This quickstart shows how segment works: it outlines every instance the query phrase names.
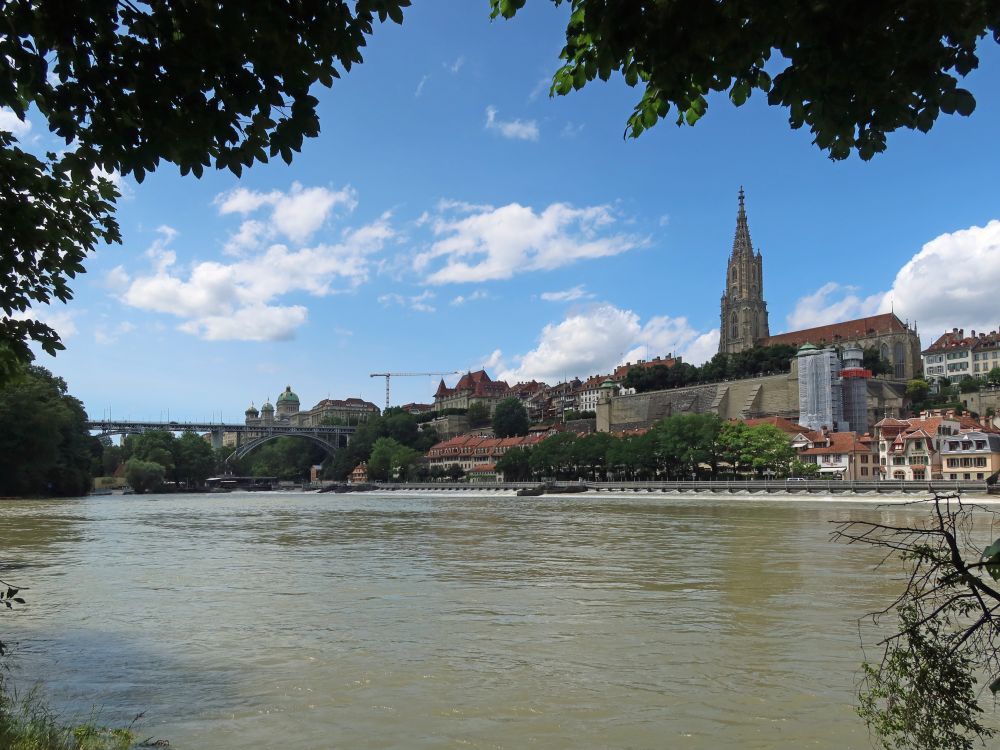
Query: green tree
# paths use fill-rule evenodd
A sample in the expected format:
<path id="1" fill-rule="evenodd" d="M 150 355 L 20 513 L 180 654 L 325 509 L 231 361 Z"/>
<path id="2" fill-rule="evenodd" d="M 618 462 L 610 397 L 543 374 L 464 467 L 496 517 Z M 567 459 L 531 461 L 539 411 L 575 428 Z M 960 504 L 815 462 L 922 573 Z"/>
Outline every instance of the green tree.
<path id="1" fill-rule="evenodd" d="M 521 400 L 516 397 L 509 397 L 502 400 L 495 406 L 492 422 L 495 437 L 502 438 L 527 435 L 530 424 L 527 412 Z"/>
<path id="2" fill-rule="evenodd" d="M 369 477 L 382 481 L 391 481 L 397 479 L 406 479 L 414 470 L 422 456 L 421 452 L 408 447 L 389 437 L 383 437 L 378 439 L 373 447 L 368 463 L 368 471 Z"/>
<path id="3" fill-rule="evenodd" d="M 485 403 L 479 401 L 471 403 L 467 411 L 467 415 L 471 426 L 476 427 L 487 425 L 490 421 L 490 414 L 489 409 Z"/>
<path id="4" fill-rule="evenodd" d="M 914 402 L 923 402 L 928 396 L 930 389 L 930 385 L 925 379 L 913 379 L 907 382 L 906 391 L 907 396 Z"/>
<path id="5" fill-rule="evenodd" d="M 767 472 L 772 472 L 780 476 L 786 476 L 791 472 L 796 454 L 790 443 L 788 435 L 772 425 L 763 424 L 752 427 L 740 422 L 722 424 L 718 441 L 721 457 L 731 465 L 736 473 L 751 472 L 760 476 Z"/>
<path id="6" fill-rule="evenodd" d="M 573 454 L 573 446 L 577 439 L 573 433 L 566 432 L 553 435 L 538 443 L 533 447 L 529 462 L 533 473 L 542 477 L 573 478 L 576 466 Z"/>
<path id="7" fill-rule="evenodd" d="M 86 415 L 80 402 L 67 393 L 66 382 L 43 368 L 35 366 L 17 366 L 6 384 L 0 385 L 0 421 L 5 427 L 0 433 L 0 496 L 81 495 L 89 491 L 91 482 L 91 468 L 97 440 L 89 435 L 85 427 Z"/>
<path id="8" fill-rule="evenodd" d="M 466 473 L 458 463 L 453 463 L 447 468 L 446 473 L 449 478 L 453 481 L 459 481 Z"/>
<path id="9" fill-rule="evenodd" d="M 532 473 L 530 461 L 531 449 L 526 447 L 508 449 L 496 462 L 496 469 L 503 477 L 505 481 L 527 481 L 531 479 Z"/>
<path id="10" fill-rule="evenodd" d="M 893 372 L 890 364 L 882 358 L 878 349 L 874 347 L 865 347 L 863 350 L 863 368 L 870 370 L 874 376 L 885 375 L 889 375 Z"/>
<path id="11" fill-rule="evenodd" d="M 1000 367 L 994 366 L 987 375 L 987 381 L 990 385 L 995 386 L 1000 385 Z"/>
<path id="12" fill-rule="evenodd" d="M 125 479 L 137 494 L 143 494 L 160 486 L 164 479 L 167 470 L 162 464 L 137 458 L 130 458 L 125 464 Z"/>
<path id="13" fill-rule="evenodd" d="M 103 476 L 112 476 L 122 462 L 122 450 L 119 446 L 111 445 L 103 448 L 101 459 Z"/>
<path id="14" fill-rule="evenodd" d="M 215 470 L 215 457 L 211 445 L 205 440 L 193 432 L 184 432 L 176 442 L 174 449 L 176 480 L 190 486 L 200 486 Z"/>
<path id="15" fill-rule="evenodd" d="M 606 471 L 607 456 L 610 445 L 616 438 L 605 432 L 596 432 L 582 436 L 575 441 L 571 448 L 572 463 L 578 470 L 581 476 L 585 475 L 589 478 L 596 479 L 603 477 Z"/>
<path id="16" fill-rule="evenodd" d="M 635 138 L 674 111 L 678 125 L 693 125 L 707 112 L 711 92 L 725 93 L 739 107 L 757 90 L 765 94 L 769 105 L 787 108 L 791 128 L 809 127 L 816 145 L 834 159 L 843 159 L 856 152 L 865 161 L 886 148 L 886 135 L 900 128 L 928 131 L 941 113 L 968 116 L 977 104 L 972 94 L 957 83 L 978 66 L 977 45 L 987 35 L 1000 42 L 1000 16 L 991 2 L 960 3 L 945 14 L 936 3 L 866 4 L 863 12 L 846 12 L 839 4 L 744 0 L 725 0 L 707 4 L 665 0 L 653 3 L 642 0 L 568 0 L 571 6 L 561 66 L 554 75 L 550 94 L 563 96 L 597 78 L 605 80 L 618 71 L 630 87 L 641 86 L 642 94 L 627 122 L 626 134 Z M 510 18 L 525 4 L 525 0 L 491 0 L 492 16 Z"/>
<path id="17" fill-rule="evenodd" d="M 671 479 L 685 479 L 704 472 L 704 467 L 708 467 L 710 474 L 715 474 L 718 461 L 718 437 L 723 424 L 716 414 L 678 414 L 666 418 L 654 425 L 653 432 L 661 461 Z"/>
<path id="18" fill-rule="evenodd" d="M 133 175 L 138 182 L 166 160 L 199 177 L 210 166 L 240 175 L 244 168 L 279 156 L 288 163 L 305 138 L 319 135 L 318 101 L 309 91 L 317 83 L 327 87 L 363 60 L 360 53 L 377 20 L 401 23 L 410 0 L 330 0 L 319 3 L 298 0 L 203 3 L 151 0 L 141 3 L 88 0 L 67 4 L 44 0 L 8 0 L 3 5 L 3 32 L 0 36 L 0 104 L 22 119 L 32 106 L 68 148 L 40 159 L 21 150 L 11 133 L 0 132 L 0 254 L 7 261 L 0 287 L 0 374 L 13 362 L 32 359 L 28 341 L 36 341 L 50 354 L 63 347 L 56 333 L 41 321 L 19 317 L 34 303 L 70 299 L 69 280 L 84 271 L 83 260 L 100 243 L 121 242 L 113 212 L 117 191 L 99 172 Z"/>
<path id="19" fill-rule="evenodd" d="M 959 384 L 959 389 L 960 393 L 969 393 L 978 392 L 981 388 L 981 383 L 978 378 L 976 378 L 970 375 L 964 375 Z"/>

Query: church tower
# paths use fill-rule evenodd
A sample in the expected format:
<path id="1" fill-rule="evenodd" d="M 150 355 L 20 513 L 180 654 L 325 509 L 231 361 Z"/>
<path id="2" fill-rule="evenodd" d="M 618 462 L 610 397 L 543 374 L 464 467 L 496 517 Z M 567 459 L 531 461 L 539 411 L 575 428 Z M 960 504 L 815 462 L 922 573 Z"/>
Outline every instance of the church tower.
<path id="1" fill-rule="evenodd" d="M 719 353 L 737 353 L 751 348 L 769 335 L 768 314 L 763 295 L 762 268 L 762 258 L 759 250 L 754 253 L 749 232 L 744 202 L 744 192 L 741 186 L 739 193 L 739 205 L 732 251 L 728 264 L 725 290 L 721 299 L 720 342 Z"/>

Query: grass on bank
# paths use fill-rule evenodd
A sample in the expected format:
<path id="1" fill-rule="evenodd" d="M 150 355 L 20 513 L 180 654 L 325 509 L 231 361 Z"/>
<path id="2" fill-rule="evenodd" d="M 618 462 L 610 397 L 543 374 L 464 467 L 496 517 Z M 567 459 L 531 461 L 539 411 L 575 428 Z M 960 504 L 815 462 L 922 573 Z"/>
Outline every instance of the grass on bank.
<path id="1" fill-rule="evenodd" d="M 136 745 L 136 737 L 131 727 L 108 728 L 89 723 L 66 727 L 44 702 L 38 690 L 34 689 L 22 697 L 8 687 L 0 673 L 0 747 L 4 750 L 128 750 Z"/>

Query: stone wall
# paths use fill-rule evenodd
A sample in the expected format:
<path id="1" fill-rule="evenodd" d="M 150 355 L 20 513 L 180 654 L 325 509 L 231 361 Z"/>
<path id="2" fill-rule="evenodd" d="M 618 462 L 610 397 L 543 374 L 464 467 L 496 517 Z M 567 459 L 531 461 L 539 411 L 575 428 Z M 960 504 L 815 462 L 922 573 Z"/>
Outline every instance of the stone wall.
<path id="1" fill-rule="evenodd" d="M 714 413 L 724 420 L 779 415 L 795 421 L 798 417 L 798 385 L 797 370 L 794 366 L 790 373 L 780 374 L 615 397 L 597 407 L 597 431 L 616 431 L 650 426 L 664 417 L 681 413 Z M 901 416 L 904 404 L 905 382 L 877 379 L 868 382 L 868 413 L 870 425 L 886 416 Z"/>

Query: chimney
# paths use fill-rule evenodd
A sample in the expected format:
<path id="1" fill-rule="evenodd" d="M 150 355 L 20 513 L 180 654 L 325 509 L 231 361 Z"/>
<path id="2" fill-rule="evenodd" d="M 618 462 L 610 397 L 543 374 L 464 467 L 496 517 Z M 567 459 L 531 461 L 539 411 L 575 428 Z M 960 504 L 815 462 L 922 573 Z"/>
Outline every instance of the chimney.
<path id="1" fill-rule="evenodd" d="M 971 338 L 975 339 L 976 337 L 976 333 L 974 329 L 972 329 L 971 332 Z"/>

